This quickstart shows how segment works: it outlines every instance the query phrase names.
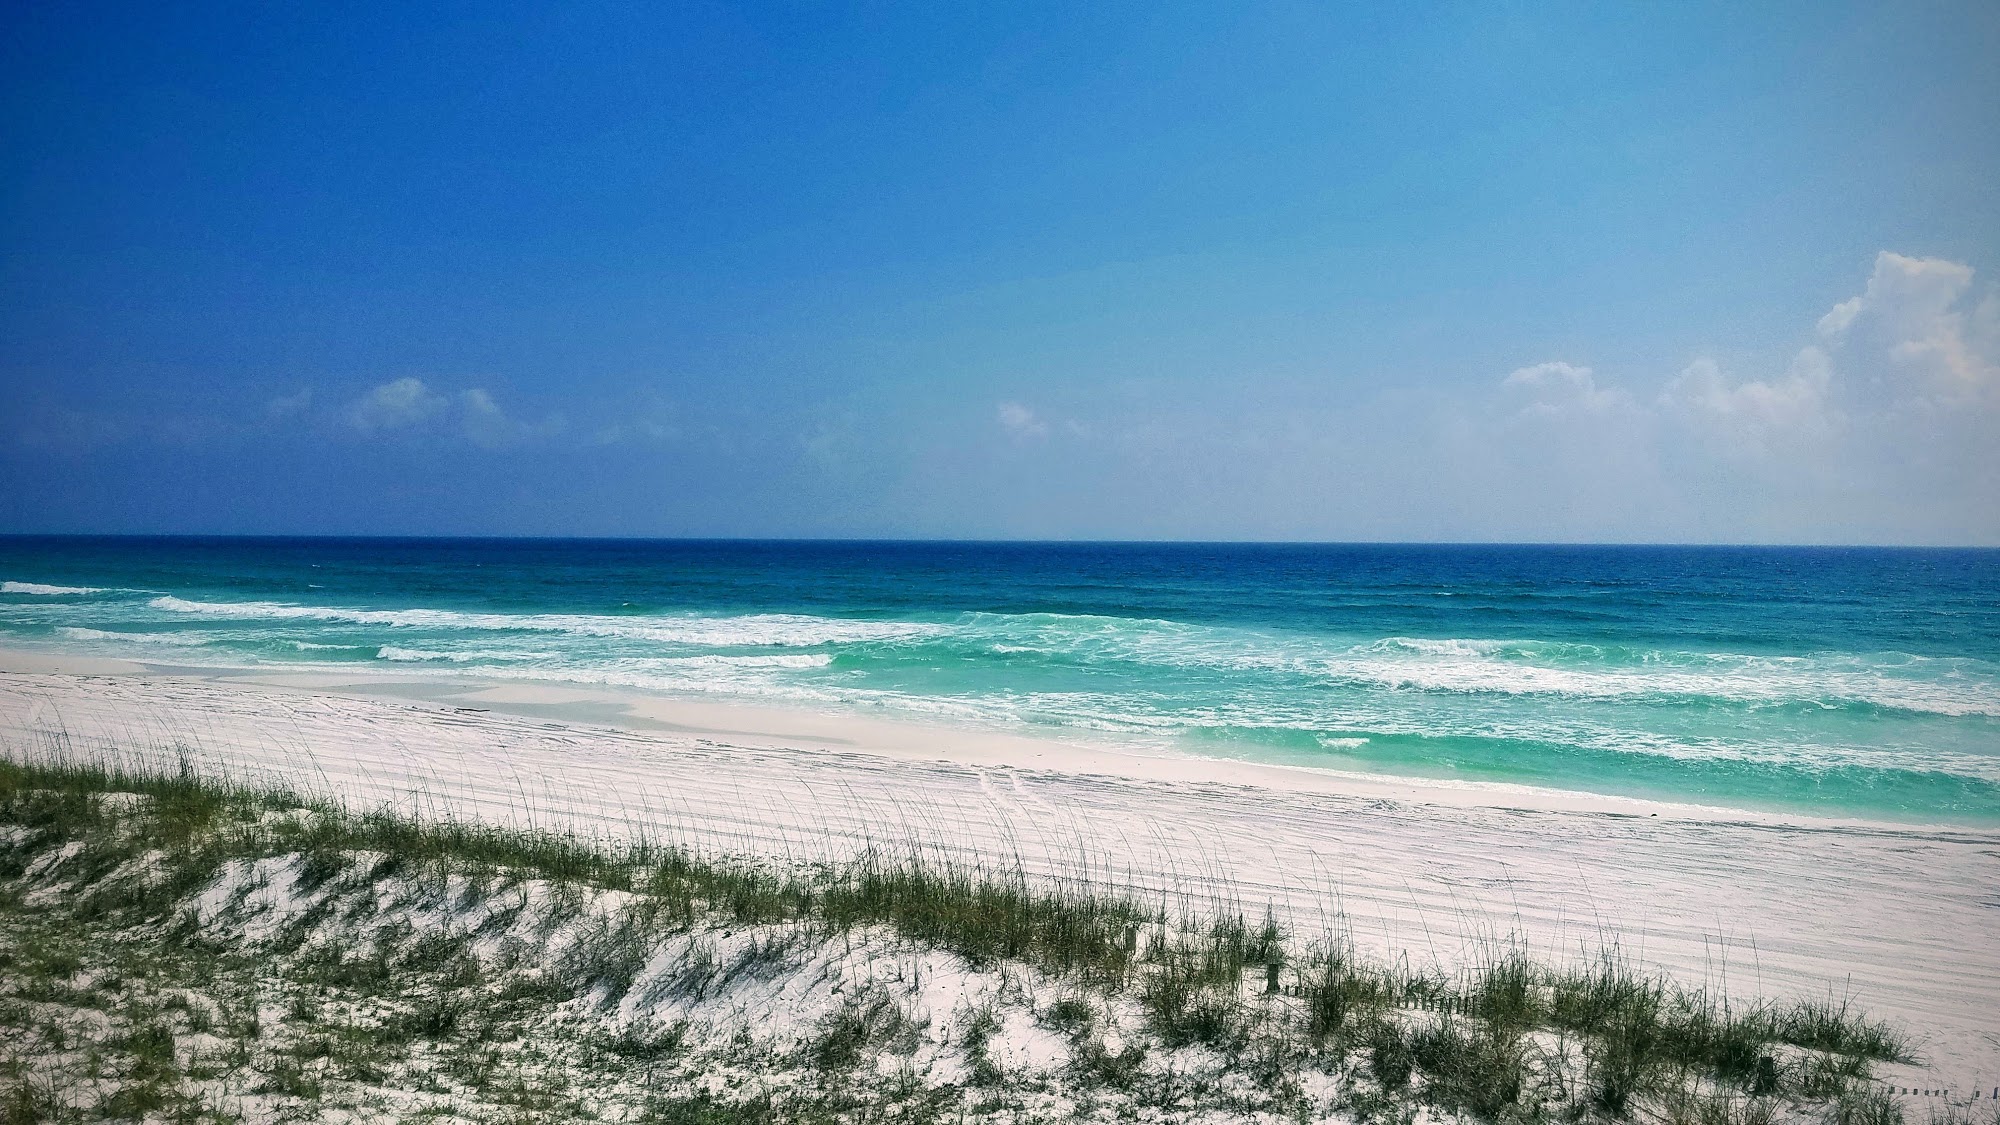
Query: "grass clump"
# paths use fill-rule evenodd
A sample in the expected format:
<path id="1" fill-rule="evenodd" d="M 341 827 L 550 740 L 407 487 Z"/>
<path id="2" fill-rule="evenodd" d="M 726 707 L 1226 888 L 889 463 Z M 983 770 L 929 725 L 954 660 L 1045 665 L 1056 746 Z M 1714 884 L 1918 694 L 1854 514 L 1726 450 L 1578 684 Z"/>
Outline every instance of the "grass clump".
<path id="1" fill-rule="evenodd" d="M 1025 875 L 991 877 L 959 869 L 926 867 L 915 862 L 887 862 L 871 856 L 819 891 L 815 912 L 836 928 L 875 923 L 891 925 L 911 940 L 953 952 L 978 965 L 1021 960 L 1055 972 L 1082 972 L 1104 979 L 1121 979 L 1133 960 L 1123 941 L 1126 932 L 1149 921 L 1152 914 L 1132 901 L 1067 885 L 1046 887 L 1030 884 Z"/>
<path id="2" fill-rule="evenodd" d="M 1527 1056 L 1520 1037 L 1492 1024 L 1479 1025 L 1447 1019 L 1435 1025 L 1421 1028 L 1408 1037 L 1408 1056 L 1412 1069 L 1426 1078 L 1425 1097 L 1430 1104 L 1449 1110 L 1462 1110 L 1482 1119 L 1495 1120 L 1519 1105 L 1530 1081 Z"/>
<path id="3" fill-rule="evenodd" d="M 885 995 L 876 994 L 858 998 L 842 1005 L 823 1021 L 818 1033 L 809 1044 L 808 1054 L 815 1067 L 825 1071 L 853 1070 L 869 1053 L 884 1049 L 908 1052 L 921 1028 L 895 1000 Z"/>
<path id="4" fill-rule="evenodd" d="M 1380 1011 L 1388 1002 L 1393 988 L 1385 974 L 1360 966 L 1346 943 L 1337 943 L 1310 955 L 1299 973 L 1298 993 L 1304 1002 L 1307 1034 L 1317 1042 L 1343 1039 L 1356 1020 Z"/>

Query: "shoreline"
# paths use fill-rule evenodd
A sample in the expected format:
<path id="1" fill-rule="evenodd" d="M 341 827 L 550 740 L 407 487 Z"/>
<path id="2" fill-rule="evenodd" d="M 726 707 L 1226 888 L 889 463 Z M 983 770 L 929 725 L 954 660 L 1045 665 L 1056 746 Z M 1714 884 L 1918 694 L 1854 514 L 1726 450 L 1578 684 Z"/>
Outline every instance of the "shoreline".
<path id="1" fill-rule="evenodd" d="M 1166 752 L 1145 752 L 1107 738 L 1057 737 L 1057 732 L 1016 733 L 949 724 L 732 701 L 695 700 L 617 686 L 553 684 L 468 674 L 432 675 L 371 669 L 353 672 L 208 666 L 0 648 L 0 675 L 146 676 L 254 686 L 283 691 L 418 703 L 575 725 L 695 736 L 761 749 L 854 752 L 906 761 L 1045 770 L 1177 784 L 1220 784 L 1471 809 L 1550 811 L 1820 829 L 1933 832 L 2000 835 L 2000 828 L 1933 821 L 1894 821 L 1670 800 L 1502 782 L 1409 776 Z"/>
<path id="2" fill-rule="evenodd" d="M 2000 881 L 2000 833 L 1872 824 L 1852 825 L 1494 803 L 1490 794 L 1429 789 L 1374 793 L 1304 771 L 1242 765 L 1219 777 L 1204 760 L 1033 758 L 1068 748 L 1031 742 L 866 749 L 831 731 L 814 745 L 779 730 L 698 733 L 608 724 L 544 693 L 436 699 L 433 684 L 376 690 L 173 674 L 115 662 L 72 664 L 47 659 L 0 675 L 0 750 L 22 759 L 94 761 L 172 773 L 179 766 L 248 785 L 330 795 L 356 811 L 375 808 L 616 842 L 651 839 L 777 865 L 842 864 L 869 853 L 1123 888 L 1170 911 L 1274 917 L 1299 932 L 1339 938 L 1372 957 L 1405 958 L 1457 972 L 1512 948 L 1560 961 L 1611 948 L 1692 985 L 1740 996 L 1824 996 L 1930 1032 L 1927 1076 L 1991 1085 L 2000 1080 L 2000 943 L 1992 938 Z"/>

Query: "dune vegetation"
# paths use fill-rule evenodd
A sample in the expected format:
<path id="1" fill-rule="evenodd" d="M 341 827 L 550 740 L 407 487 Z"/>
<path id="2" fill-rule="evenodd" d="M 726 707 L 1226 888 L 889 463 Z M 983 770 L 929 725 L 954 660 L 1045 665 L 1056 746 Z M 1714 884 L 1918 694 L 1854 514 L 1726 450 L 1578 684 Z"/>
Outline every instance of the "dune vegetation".
<path id="1" fill-rule="evenodd" d="M 843 865 L 802 867 L 640 841 L 623 845 L 343 807 L 328 797 L 259 791 L 188 772 L 138 775 L 78 762 L 0 763 L 0 1118 L 9 1121 L 167 1120 L 628 1121 L 636 1122 L 1205 1120 L 1823 1122 L 1899 1122 L 1904 1111 L 1871 1068 L 1913 1058 L 1905 1035 L 1828 999 L 1734 1000 L 1640 971 L 1611 950 L 1556 963 L 1499 942 L 1480 966 L 1456 973 L 1363 961 L 1338 934 L 1295 935 L 1257 912 L 1206 916 L 1118 889 L 872 854 Z"/>

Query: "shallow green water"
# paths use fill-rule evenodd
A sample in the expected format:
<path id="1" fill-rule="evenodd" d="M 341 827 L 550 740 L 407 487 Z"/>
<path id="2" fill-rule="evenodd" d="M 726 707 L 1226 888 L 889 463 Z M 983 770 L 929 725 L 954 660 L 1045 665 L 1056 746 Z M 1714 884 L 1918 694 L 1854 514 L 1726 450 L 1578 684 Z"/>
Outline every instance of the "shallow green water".
<path id="1" fill-rule="evenodd" d="M 599 542 L 519 541 L 0 539 L 0 643 L 203 665 L 369 666 L 436 676 L 481 675 L 856 711 L 1013 729 L 1056 729 L 1214 756 L 1905 820 L 2000 824 L 2000 552 L 1835 549 Z"/>

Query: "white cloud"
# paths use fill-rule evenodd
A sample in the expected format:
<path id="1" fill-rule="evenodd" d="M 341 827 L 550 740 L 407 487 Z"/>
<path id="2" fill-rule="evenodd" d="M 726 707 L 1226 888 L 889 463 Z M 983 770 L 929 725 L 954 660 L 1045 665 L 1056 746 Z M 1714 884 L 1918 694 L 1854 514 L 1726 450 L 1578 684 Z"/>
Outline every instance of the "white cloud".
<path id="1" fill-rule="evenodd" d="M 1743 452 L 1795 455 L 1810 450 L 1830 451 L 1843 431 L 1858 440 L 1891 443 L 1965 441 L 1964 425 L 2000 403 L 2000 306 L 1991 295 L 1974 305 L 1969 301 L 1975 272 L 1967 265 L 1940 259 L 1913 258 L 1885 251 L 1878 254 L 1863 293 L 1835 305 L 1818 321 L 1815 342 L 1799 349 L 1782 376 L 1732 382 L 1712 359 L 1699 358 L 1666 386 L 1657 401 L 1663 412 L 1692 426 L 1697 436 Z M 1942 414 L 1957 415 L 1950 427 L 1938 426 Z M 1931 433 L 1924 433 L 1924 417 L 1931 417 Z"/>
<path id="2" fill-rule="evenodd" d="M 1527 404 L 1520 409 L 1526 414 L 1552 414 L 1572 412 L 1603 413 L 1627 405 L 1628 397 L 1616 388 L 1598 388 L 1592 368 L 1553 360 L 1519 368 L 1510 373 L 1502 382 L 1503 387 L 1527 397 Z"/>
<path id="3" fill-rule="evenodd" d="M 1016 401 L 1005 401 L 997 405 L 997 421 L 1003 432 L 1017 440 L 1043 439 L 1049 435 L 1049 426 L 1028 407 Z"/>
<path id="4" fill-rule="evenodd" d="M 465 441 L 484 449 L 501 449 L 557 434 L 565 427 L 561 415 L 551 415 L 539 422 L 527 422 L 509 415 L 486 388 L 469 388 L 448 396 L 412 376 L 378 385 L 350 404 L 346 412 L 347 421 L 355 430 L 368 435 L 424 432 L 432 435 L 455 428 Z"/>
<path id="5" fill-rule="evenodd" d="M 1992 394 L 2000 380 L 2000 301 L 1992 295 L 1968 307 L 1974 272 L 1970 266 L 1945 260 L 1911 258 L 1885 251 L 1879 254 L 1863 294 L 1835 306 L 1817 325 L 1827 347 L 1853 367 L 1857 390 L 1893 398 L 1920 397 L 1956 401 Z"/>
<path id="6" fill-rule="evenodd" d="M 347 411 L 350 423 L 363 433 L 406 429 L 430 420 L 448 407 L 448 401 L 420 380 L 411 376 L 376 386 L 353 403 Z"/>
<path id="7" fill-rule="evenodd" d="M 1693 424 L 1698 431 L 1740 452 L 1770 452 L 1825 438 L 1840 427 L 1841 417 L 1828 400 L 1833 373 L 1826 353 L 1814 346 L 1800 350 L 1786 374 L 1776 379 L 1730 382 L 1712 358 L 1698 358 L 1666 385 L 1657 402 L 1667 414 Z"/>
<path id="8" fill-rule="evenodd" d="M 504 414 L 489 393 L 485 389 L 475 388 L 461 392 L 459 397 L 462 414 L 461 425 L 466 438 L 474 444 L 487 449 L 497 448 L 514 442 L 522 436 L 522 427 Z"/>
<path id="9" fill-rule="evenodd" d="M 1614 475 L 1658 484 L 1649 503 L 1662 512 L 1679 511 L 1684 532 L 1698 537 L 1988 542 L 2000 539 L 2000 298 L 1976 290 L 1974 271 L 1966 264 L 1885 253 L 1878 255 L 1863 291 L 1826 311 L 1782 369 L 1741 375 L 1704 356 L 1695 359 L 1648 397 L 1606 388 L 1589 368 L 1556 361 L 1509 373 L 1495 398 L 1467 403 L 1465 421 L 1447 444 L 1462 450 L 1494 449 L 1486 468 L 1496 498 L 1559 494 L 1572 509 L 1605 518 L 1606 501 L 1590 487 Z"/>

